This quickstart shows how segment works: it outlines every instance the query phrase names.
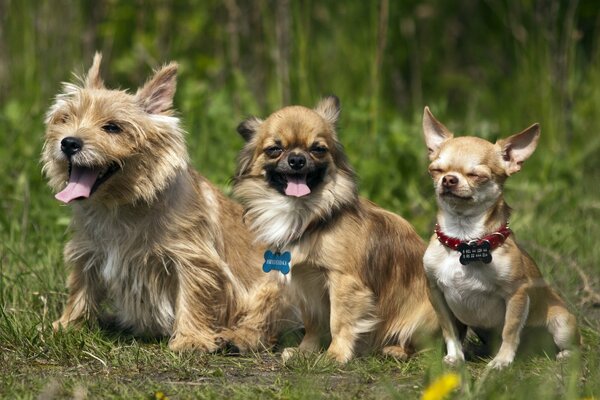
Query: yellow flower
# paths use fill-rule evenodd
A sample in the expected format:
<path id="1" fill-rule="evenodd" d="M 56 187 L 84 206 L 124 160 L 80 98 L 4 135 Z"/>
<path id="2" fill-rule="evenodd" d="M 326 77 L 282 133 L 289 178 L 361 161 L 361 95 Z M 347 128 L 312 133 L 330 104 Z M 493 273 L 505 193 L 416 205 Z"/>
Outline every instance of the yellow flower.
<path id="1" fill-rule="evenodd" d="M 452 373 L 448 373 L 439 377 L 430 384 L 424 391 L 422 396 L 422 400 L 440 400 L 444 399 L 447 395 L 455 389 L 460 386 L 460 378 L 458 374 Z"/>
<path id="2" fill-rule="evenodd" d="M 155 392 L 155 400 L 169 400 L 169 399 L 163 392 L 159 391 L 157 392 Z"/>

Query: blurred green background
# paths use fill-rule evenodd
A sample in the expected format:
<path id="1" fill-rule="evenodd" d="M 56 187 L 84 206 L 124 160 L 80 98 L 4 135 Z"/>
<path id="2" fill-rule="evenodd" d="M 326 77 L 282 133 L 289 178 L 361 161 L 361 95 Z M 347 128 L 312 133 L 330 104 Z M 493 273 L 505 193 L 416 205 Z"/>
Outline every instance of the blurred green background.
<path id="1" fill-rule="evenodd" d="M 102 73 L 108 87 L 136 90 L 159 65 L 173 60 L 181 64 L 175 105 L 186 128 L 191 159 L 199 171 L 228 193 L 237 153 L 243 144 L 234 127 L 248 115 L 264 116 L 287 104 L 314 105 L 322 95 L 337 94 L 343 106 L 339 135 L 359 176 L 361 194 L 410 220 L 425 239 L 431 232 L 436 210 L 421 130 L 421 115 L 425 105 L 456 134 L 475 134 L 491 140 L 517 132 L 537 121 L 543 126 L 539 147 L 520 173 L 508 180 L 506 196 L 515 210 L 512 226 L 547 278 L 562 293 L 584 327 L 584 337 L 597 344 L 600 339 L 600 300 L 598 280 L 600 197 L 600 3 L 596 0 L 373 1 L 215 0 L 166 1 L 0 0 L 0 348 L 0 364 L 14 368 L 3 376 L 5 386 L 0 385 L 0 397 L 16 384 L 25 394 L 44 386 L 28 368 L 31 360 L 65 366 L 81 365 L 88 369 L 98 361 L 85 355 L 82 348 L 114 362 L 115 344 L 93 335 L 51 336 L 48 324 L 59 315 L 66 296 L 62 247 L 68 237 L 69 208 L 59 205 L 46 185 L 39 160 L 44 134 L 43 116 L 64 81 L 74 81 L 73 74 L 88 70 L 95 50 L 104 53 Z M 546 386 L 546 372 L 523 376 L 518 394 L 550 392 L 568 398 L 599 393 L 598 379 L 589 378 L 600 366 L 597 350 L 585 352 L 580 369 L 572 369 L 572 386 Z M 175 357 L 161 348 L 158 352 L 167 361 Z M 150 369 L 157 359 L 153 352 L 145 365 Z M 137 363 L 140 347 L 129 354 Z M 173 362 L 164 370 L 174 372 Z"/>
<path id="2" fill-rule="evenodd" d="M 361 193 L 385 206 L 408 216 L 422 232 L 429 225 L 433 203 L 425 168 L 426 160 L 420 129 L 422 110 L 425 104 L 456 133 L 476 134 L 492 140 L 518 131 L 536 121 L 542 123 L 542 143 L 518 180 L 565 189 L 587 170 L 597 170 L 595 159 L 600 150 L 600 103 L 599 6 L 597 1 L 363 1 L 211 1 L 21 1 L 1 0 L 0 5 L 0 148 L 2 177 L 15 185 L 22 173 L 36 193 L 43 184 L 36 161 L 43 140 L 42 117 L 63 81 L 73 81 L 72 72 L 81 73 L 89 68 L 94 50 L 104 53 L 103 75 L 109 86 L 134 89 L 145 81 L 152 69 L 173 59 L 181 65 L 176 103 L 189 134 L 188 140 L 193 163 L 210 179 L 225 186 L 234 168 L 235 156 L 242 143 L 234 131 L 238 122 L 250 114 L 266 115 L 287 104 L 315 105 L 320 96 L 332 93 L 340 97 L 343 109 L 340 135 L 361 180 Z M 10 213 L 14 206 L 3 198 L 2 208 Z M 6 182 L 8 195 L 16 191 Z"/>

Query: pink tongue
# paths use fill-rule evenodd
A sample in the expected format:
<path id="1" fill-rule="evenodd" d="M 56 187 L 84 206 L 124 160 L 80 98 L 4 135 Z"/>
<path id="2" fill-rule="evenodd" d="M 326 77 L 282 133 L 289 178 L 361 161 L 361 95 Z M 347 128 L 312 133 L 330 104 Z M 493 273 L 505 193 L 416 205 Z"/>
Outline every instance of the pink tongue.
<path id="1" fill-rule="evenodd" d="M 289 176 L 288 174 L 287 179 L 288 183 L 285 189 L 285 194 L 289 196 L 301 197 L 306 195 L 311 192 L 310 188 L 306 185 L 306 176 Z"/>
<path id="2" fill-rule="evenodd" d="M 57 194 L 56 194 L 55 198 L 65 203 L 68 203 L 77 198 L 88 198 L 91 193 L 92 187 L 96 181 L 100 171 L 82 167 L 72 166 L 69 182 L 66 188 Z"/>

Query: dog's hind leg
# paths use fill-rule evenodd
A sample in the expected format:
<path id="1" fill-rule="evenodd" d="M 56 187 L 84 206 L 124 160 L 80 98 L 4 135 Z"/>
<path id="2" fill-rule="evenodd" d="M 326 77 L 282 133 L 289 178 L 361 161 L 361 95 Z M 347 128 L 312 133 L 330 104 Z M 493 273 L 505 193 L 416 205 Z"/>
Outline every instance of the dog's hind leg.
<path id="1" fill-rule="evenodd" d="M 557 355 L 557 359 L 561 359 L 568 358 L 574 346 L 578 345 L 580 341 L 579 333 L 576 326 L 576 317 L 568 311 L 563 305 L 558 304 L 549 307 L 548 312 L 547 327 L 553 339 L 559 350 Z"/>

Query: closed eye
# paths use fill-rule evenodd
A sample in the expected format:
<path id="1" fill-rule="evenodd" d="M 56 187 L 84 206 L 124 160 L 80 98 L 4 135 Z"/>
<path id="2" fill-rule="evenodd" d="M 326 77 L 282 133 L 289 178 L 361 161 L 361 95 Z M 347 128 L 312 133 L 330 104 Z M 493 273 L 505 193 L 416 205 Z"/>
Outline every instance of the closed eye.
<path id="1" fill-rule="evenodd" d="M 102 130 L 108 133 L 115 134 L 120 133 L 122 132 L 122 128 L 117 124 L 113 122 L 109 122 L 102 126 Z"/>

